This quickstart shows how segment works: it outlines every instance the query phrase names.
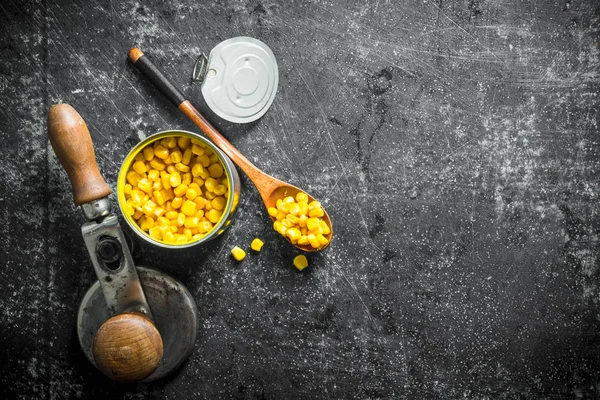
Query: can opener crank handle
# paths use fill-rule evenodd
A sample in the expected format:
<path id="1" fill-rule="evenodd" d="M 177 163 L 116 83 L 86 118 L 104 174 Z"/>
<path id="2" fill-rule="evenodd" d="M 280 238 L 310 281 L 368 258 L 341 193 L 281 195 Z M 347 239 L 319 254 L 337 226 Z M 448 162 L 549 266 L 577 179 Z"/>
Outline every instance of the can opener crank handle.
<path id="1" fill-rule="evenodd" d="M 155 371 L 161 361 L 163 353 L 163 341 L 153 321 L 150 309 L 138 276 L 137 271 L 116 215 L 111 213 L 108 197 L 111 191 L 99 171 L 97 166 L 91 137 L 84 121 L 74 108 L 66 104 L 58 104 L 51 107 L 48 116 L 48 133 L 51 144 L 71 183 L 75 204 L 81 207 L 87 222 L 82 225 L 82 232 L 87 249 L 99 281 L 107 306 L 112 317 L 102 325 L 95 336 L 93 349 L 94 359 L 98 368 L 111 379 L 122 382 L 134 382 L 143 380 Z"/>

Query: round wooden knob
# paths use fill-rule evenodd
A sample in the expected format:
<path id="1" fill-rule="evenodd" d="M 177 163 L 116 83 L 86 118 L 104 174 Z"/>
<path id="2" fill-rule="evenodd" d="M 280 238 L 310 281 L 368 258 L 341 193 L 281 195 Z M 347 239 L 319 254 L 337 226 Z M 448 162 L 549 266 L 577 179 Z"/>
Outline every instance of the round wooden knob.
<path id="1" fill-rule="evenodd" d="M 142 314 L 134 313 L 125 313 L 113 317 L 104 323 L 99 329 L 94 340 L 93 351 L 94 359 L 98 368 L 108 377 L 119 382 L 133 382 L 140 381 L 148 377 L 156 370 L 163 354 L 163 344 L 161 336 L 151 320 Z"/>

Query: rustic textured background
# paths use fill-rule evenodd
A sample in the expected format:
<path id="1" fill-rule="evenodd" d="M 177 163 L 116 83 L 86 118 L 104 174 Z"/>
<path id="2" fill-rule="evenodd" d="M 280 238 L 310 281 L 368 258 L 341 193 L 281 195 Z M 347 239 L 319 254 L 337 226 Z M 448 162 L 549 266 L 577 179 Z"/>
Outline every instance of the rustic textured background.
<path id="1" fill-rule="evenodd" d="M 599 172 L 600 4 L 596 1 L 377 0 L 317 1 L 129 1 L 3 0 L 0 4 L 0 392 L 0 399 L 207 399 L 230 398 L 251 399 L 596 398 L 600 397 L 600 189 Z M 98 373 L 82 354 L 74 331 L 78 304 L 95 277 L 79 232 L 84 216 L 73 206 L 68 181 L 47 141 L 46 116 L 52 103 L 70 102 L 86 120 L 94 141 L 100 170 L 114 190 L 121 161 L 133 145 L 149 134 L 172 127 L 198 131 L 125 60 L 130 46 L 140 46 L 231 142 L 266 172 L 301 186 L 321 200 L 334 220 L 335 240 L 325 252 L 309 256 L 310 268 L 298 273 L 290 263 L 297 252 L 271 230 L 257 192 L 245 176 L 240 211 L 230 230 L 220 238 L 198 248 L 178 252 L 159 250 L 136 240 L 133 254 L 138 263 L 165 271 L 182 281 L 194 295 L 201 318 L 195 350 L 188 362 L 168 380 L 131 386 L 115 385 Z M 273 106 L 260 121 L 246 125 L 228 124 L 209 111 L 190 75 L 196 57 L 225 39 L 244 34 L 268 43 L 279 61 L 280 84 Z M 247 246 L 256 235 L 267 242 L 262 251 L 237 264 L 228 253 L 233 245 Z"/>

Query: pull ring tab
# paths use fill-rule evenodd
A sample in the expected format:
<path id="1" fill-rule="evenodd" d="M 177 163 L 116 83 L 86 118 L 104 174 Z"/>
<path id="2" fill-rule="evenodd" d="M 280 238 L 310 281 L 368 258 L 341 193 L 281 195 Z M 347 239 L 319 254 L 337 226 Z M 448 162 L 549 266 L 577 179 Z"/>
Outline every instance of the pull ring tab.
<path id="1" fill-rule="evenodd" d="M 192 81 L 203 82 L 206 77 L 208 68 L 208 60 L 207 56 L 202 52 L 195 63 L 192 74 Z"/>

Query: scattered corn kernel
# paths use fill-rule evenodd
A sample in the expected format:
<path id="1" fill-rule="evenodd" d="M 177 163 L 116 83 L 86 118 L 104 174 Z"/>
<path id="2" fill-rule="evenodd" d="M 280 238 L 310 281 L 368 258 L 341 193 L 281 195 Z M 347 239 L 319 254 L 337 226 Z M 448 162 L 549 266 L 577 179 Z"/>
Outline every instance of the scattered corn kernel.
<path id="1" fill-rule="evenodd" d="M 263 247 L 264 243 L 261 239 L 257 238 L 255 238 L 251 243 L 251 249 L 255 251 L 260 252 L 262 247 Z"/>
<path id="2" fill-rule="evenodd" d="M 299 255 L 295 257 L 293 261 L 294 266 L 300 271 L 301 271 L 308 266 L 308 261 L 305 255 Z"/>
<path id="3" fill-rule="evenodd" d="M 183 244 L 198 240 L 208 234 L 221 219 L 229 196 L 229 188 L 228 179 L 224 172 L 224 167 L 217 155 L 201 141 L 187 137 L 166 137 L 147 146 L 136 155 L 126 175 L 126 183 L 124 187 L 125 200 L 123 209 L 125 214 L 133 218 L 137 225 L 153 239 L 169 244 Z"/>
<path id="4" fill-rule="evenodd" d="M 235 259 L 235 260 L 240 261 L 241 261 L 245 258 L 246 254 L 244 250 L 237 246 L 236 246 L 232 248 L 231 253 Z"/>

